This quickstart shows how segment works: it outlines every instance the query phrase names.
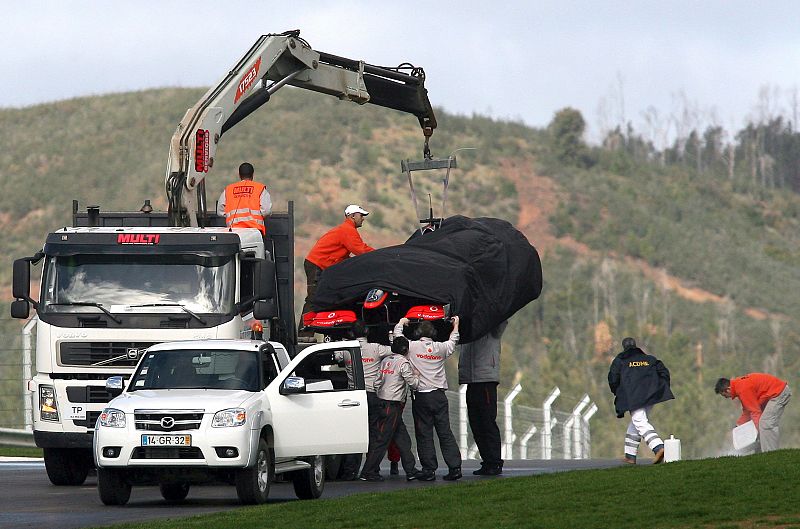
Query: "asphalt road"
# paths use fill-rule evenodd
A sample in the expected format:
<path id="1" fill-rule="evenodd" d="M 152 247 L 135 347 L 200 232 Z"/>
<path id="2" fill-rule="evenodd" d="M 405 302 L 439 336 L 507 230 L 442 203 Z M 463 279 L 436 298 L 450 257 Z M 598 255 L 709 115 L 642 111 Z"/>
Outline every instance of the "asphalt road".
<path id="1" fill-rule="evenodd" d="M 101 503 L 96 488 L 96 477 L 91 474 L 82 487 L 57 487 L 50 484 L 42 462 L 35 460 L 4 460 L 0 457 L 0 529 L 23 528 L 66 529 L 108 525 L 121 522 L 163 518 L 177 518 L 240 508 L 234 486 L 195 486 L 190 490 L 188 498 L 180 504 L 169 504 L 163 500 L 157 487 L 134 487 L 129 503 L 122 507 L 108 507 Z M 350 495 L 364 492 L 389 491 L 412 487 L 443 486 L 456 486 L 460 483 L 571 470 L 612 467 L 622 465 L 619 460 L 527 460 L 506 462 L 502 477 L 477 477 L 470 473 L 478 466 L 474 461 L 464 462 L 464 479 L 457 482 L 446 482 L 440 479 L 443 472 L 440 466 L 436 482 L 406 482 L 402 472 L 400 476 L 388 476 L 388 466 L 381 471 L 387 479 L 383 483 L 351 482 L 327 482 L 322 499 Z M 297 501 L 291 484 L 273 484 L 270 493 L 270 502 Z"/>

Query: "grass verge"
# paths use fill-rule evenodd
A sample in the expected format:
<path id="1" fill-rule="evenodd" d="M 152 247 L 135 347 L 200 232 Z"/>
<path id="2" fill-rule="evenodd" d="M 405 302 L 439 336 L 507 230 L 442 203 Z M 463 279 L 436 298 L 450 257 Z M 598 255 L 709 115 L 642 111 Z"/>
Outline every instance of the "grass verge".
<path id="1" fill-rule="evenodd" d="M 43 457 L 43 452 L 41 448 L 33 447 L 20 447 L 0 445 L 0 457 L 4 456 L 7 457 L 34 457 L 39 458 Z"/>
<path id="2" fill-rule="evenodd" d="M 583 471 L 455 484 L 451 486 L 427 488 L 414 487 L 391 493 L 369 493 L 335 499 L 272 504 L 183 519 L 115 525 L 116 529 L 173 529 L 231 527 L 242 529 L 269 527 L 293 527 L 334 529 L 359 527 L 460 529 L 476 527 L 574 529 L 638 527 L 657 528 L 700 528 L 735 529 L 800 527 L 800 450 L 784 450 L 770 453 L 738 458 L 733 457 L 672 463 L 659 466 L 643 466 Z"/>

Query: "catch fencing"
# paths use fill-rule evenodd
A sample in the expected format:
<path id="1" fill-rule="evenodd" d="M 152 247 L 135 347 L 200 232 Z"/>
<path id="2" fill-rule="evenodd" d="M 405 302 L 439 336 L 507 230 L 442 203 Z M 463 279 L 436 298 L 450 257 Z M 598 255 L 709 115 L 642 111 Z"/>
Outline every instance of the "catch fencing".
<path id="1" fill-rule="evenodd" d="M 578 399 L 562 396 L 559 387 L 553 387 L 539 408 L 513 404 L 523 388 L 518 383 L 505 395 L 498 395 L 497 423 L 501 434 L 503 459 L 583 459 L 591 457 L 591 443 L 590 420 L 598 409 L 587 393 Z M 28 389 L 27 384 L 35 370 L 33 350 L 35 344 L 32 334 L 36 321 L 34 317 L 25 324 L 20 334 L 7 337 L 5 348 L 0 348 L 0 445 L 33 446 L 32 431 L 32 413 L 35 397 Z M 464 459 L 479 459 L 479 455 L 468 425 L 466 398 L 466 386 L 462 385 L 458 391 L 447 391 L 451 426 Z M 413 439 L 414 425 L 410 406 L 405 406 L 404 421 Z"/>

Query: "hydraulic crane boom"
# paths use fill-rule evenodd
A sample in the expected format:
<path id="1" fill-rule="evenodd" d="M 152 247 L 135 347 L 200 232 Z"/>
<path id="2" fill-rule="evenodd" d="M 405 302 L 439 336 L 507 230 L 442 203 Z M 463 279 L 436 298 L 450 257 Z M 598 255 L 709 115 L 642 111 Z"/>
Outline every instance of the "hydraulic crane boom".
<path id="1" fill-rule="evenodd" d="M 430 158 L 428 140 L 437 124 L 424 84 L 424 70 L 405 63 L 395 68 L 380 67 L 313 50 L 299 35 L 298 30 L 277 34 L 263 35 L 223 78 L 200 99 L 184 116 L 172 138 L 166 174 L 166 187 L 171 225 L 205 225 L 206 208 L 204 180 L 213 168 L 217 144 L 224 133 L 269 100 L 271 94 L 287 84 L 362 104 L 369 103 L 413 114 L 417 117 L 425 137 L 424 156 Z"/>

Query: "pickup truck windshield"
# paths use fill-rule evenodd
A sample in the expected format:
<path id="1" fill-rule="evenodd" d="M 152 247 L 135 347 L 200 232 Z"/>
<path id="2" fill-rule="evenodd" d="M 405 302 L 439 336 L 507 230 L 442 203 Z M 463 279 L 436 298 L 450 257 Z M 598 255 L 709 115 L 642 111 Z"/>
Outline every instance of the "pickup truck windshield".
<path id="1" fill-rule="evenodd" d="M 73 303 L 98 303 L 113 313 L 128 312 L 163 312 L 165 304 L 175 306 L 179 312 L 182 306 L 194 313 L 229 313 L 234 309 L 235 263 L 232 256 L 220 257 L 202 257 L 194 255 L 75 255 L 50 257 L 46 263 L 43 294 L 43 304 L 47 311 L 58 312 L 88 312 L 96 309 Z"/>
<path id="2" fill-rule="evenodd" d="M 163 389 L 225 389 L 259 391 L 259 372 L 258 355 L 255 351 L 207 350 L 198 351 L 184 350 L 148 352 L 142 361 L 129 386 L 128 391 Z"/>

